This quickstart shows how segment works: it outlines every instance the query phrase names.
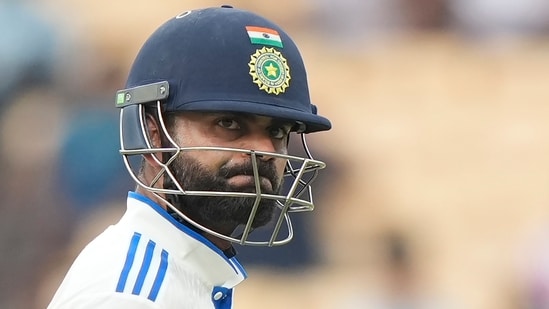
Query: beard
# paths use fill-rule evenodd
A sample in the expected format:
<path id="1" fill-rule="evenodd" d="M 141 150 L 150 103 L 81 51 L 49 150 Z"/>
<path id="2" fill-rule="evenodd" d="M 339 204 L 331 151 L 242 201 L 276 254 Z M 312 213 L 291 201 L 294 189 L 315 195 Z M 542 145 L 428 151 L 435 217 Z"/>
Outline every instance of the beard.
<path id="1" fill-rule="evenodd" d="M 247 224 L 254 204 L 256 200 L 256 196 L 248 197 L 221 197 L 185 195 L 172 195 L 168 197 L 172 205 L 195 222 L 224 235 L 231 235 L 237 227 Z M 229 184 L 228 179 L 236 175 L 254 175 L 251 161 L 245 164 L 229 166 L 223 165 L 217 173 L 211 171 L 191 156 L 182 154 L 171 163 L 170 168 L 175 178 L 185 191 L 206 191 L 255 193 L 255 182 L 237 187 Z M 258 174 L 270 181 L 272 189 L 261 186 L 261 193 L 279 195 L 282 182 L 277 174 L 274 162 L 257 160 Z M 271 221 L 276 207 L 276 200 L 262 198 L 252 221 L 252 229 L 263 226 Z M 164 179 L 166 189 L 177 189 L 167 174 Z"/>

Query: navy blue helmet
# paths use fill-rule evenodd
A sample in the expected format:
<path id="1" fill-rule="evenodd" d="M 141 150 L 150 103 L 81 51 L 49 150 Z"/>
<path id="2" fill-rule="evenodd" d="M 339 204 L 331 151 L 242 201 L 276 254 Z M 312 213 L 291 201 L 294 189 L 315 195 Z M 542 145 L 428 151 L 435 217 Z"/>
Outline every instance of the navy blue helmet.
<path id="1" fill-rule="evenodd" d="M 256 199 L 254 208 L 258 207 L 260 199 L 276 199 L 280 214 L 272 225 L 274 230 L 266 240 L 253 240 L 249 237 L 251 226 L 244 227 L 240 235 L 225 235 L 198 224 L 165 200 L 168 206 L 181 217 L 197 228 L 225 239 L 242 244 L 271 246 L 284 244 L 291 240 L 293 234 L 289 213 L 313 210 L 311 183 L 320 169 L 326 167 L 323 162 L 313 159 L 305 141 L 305 134 L 330 129 L 331 124 L 329 120 L 317 114 L 317 110 L 310 100 L 306 71 L 298 48 L 285 31 L 272 22 L 251 12 L 225 6 L 188 11 L 180 14 L 166 22 L 151 35 L 141 48 L 131 68 L 125 88 L 117 92 L 116 106 L 121 109 L 120 124 L 121 152 L 129 172 L 136 182 L 162 199 L 166 194 L 220 196 L 241 196 Z M 176 184 L 176 188 L 164 188 L 157 183 L 144 183 L 137 176 L 138 171 L 132 165 L 131 156 L 162 152 L 175 156 L 184 151 L 197 151 L 196 147 L 189 149 L 177 145 L 165 130 L 162 115 L 168 112 L 182 112 L 187 111 L 249 113 L 282 120 L 294 124 L 293 132 L 301 137 L 306 156 L 269 154 L 287 160 L 286 176 L 292 180 L 286 187 L 288 192 L 278 195 L 262 194 L 259 189 L 252 193 L 187 191 L 177 182 L 170 170 L 170 159 L 158 163 L 164 167 L 156 179 L 169 177 Z M 156 109 L 166 135 L 172 145 L 158 149 L 152 146 L 146 133 L 145 116 L 145 107 Z M 233 151 L 249 153 L 253 159 L 263 154 L 252 149 L 240 149 L 204 147 L 203 151 Z M 285 229 L 285 236 L 278 234 Z M 259 177 L 256 169 L 254 175 Z"/>

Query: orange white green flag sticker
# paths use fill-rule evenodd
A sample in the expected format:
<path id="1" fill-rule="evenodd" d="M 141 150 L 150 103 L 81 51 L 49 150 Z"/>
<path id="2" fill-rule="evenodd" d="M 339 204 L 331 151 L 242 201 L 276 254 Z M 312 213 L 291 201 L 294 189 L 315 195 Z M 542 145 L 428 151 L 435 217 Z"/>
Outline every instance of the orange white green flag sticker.
<path id="1" fill-rule="evenodd" d="M 245 26 L 249 37 L 252 44 L 258 44 L 274 46 L 282 48 L 283 46 L 279 33 L 275 30 L 268 28 L 252 26 Z"/>

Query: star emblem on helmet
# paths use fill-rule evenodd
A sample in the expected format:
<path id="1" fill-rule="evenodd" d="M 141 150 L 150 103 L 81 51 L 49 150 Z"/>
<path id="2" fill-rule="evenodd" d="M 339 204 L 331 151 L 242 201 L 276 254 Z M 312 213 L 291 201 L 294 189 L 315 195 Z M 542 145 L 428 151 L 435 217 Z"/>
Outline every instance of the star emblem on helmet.
<path id="1" fill-rule="evenodd" d="M 265 69 L 267 72 L 267 77 L 271 77 L 271 76 L 275 78 L 278 76 L 278 70 L 279 70 L 277 66 L 273 65 L 273 62 L 270 62 L 268 66 L 265 67 Z"/>
<path id="2" fill-rule="evenodd" d="M 280 93 L 284 93 L 289 86 L 290 79 L 291 79 L 289 67 L 287 61 L 281 53 L 274 48 L 263 47 L 251 55 L 249 64 L 249 73 L 252 77 L 252 82 L 258 85 L 259 89 L 263 90 L 269 94 L 279 95 Z"/>

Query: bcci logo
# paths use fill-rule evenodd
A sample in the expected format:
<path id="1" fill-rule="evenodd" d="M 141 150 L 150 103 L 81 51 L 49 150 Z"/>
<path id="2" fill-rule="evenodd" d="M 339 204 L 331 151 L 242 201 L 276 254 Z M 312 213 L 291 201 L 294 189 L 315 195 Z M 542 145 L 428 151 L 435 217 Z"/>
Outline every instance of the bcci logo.
<path id="1" fill-rule="evenodd" d="M 253 83 L 257 84 L 260 90 L 264 90 L 268 93 L 277 95 L 284 92 L 289 85 L 290 78 L 290 69 L 285 58 L 284 58 L 280 52 L 272 48 L 262 47 L 264 48 L 259 49 L 252 55 L 249 64 L 250 71 L 249 72 L 253 79 Z"/>

